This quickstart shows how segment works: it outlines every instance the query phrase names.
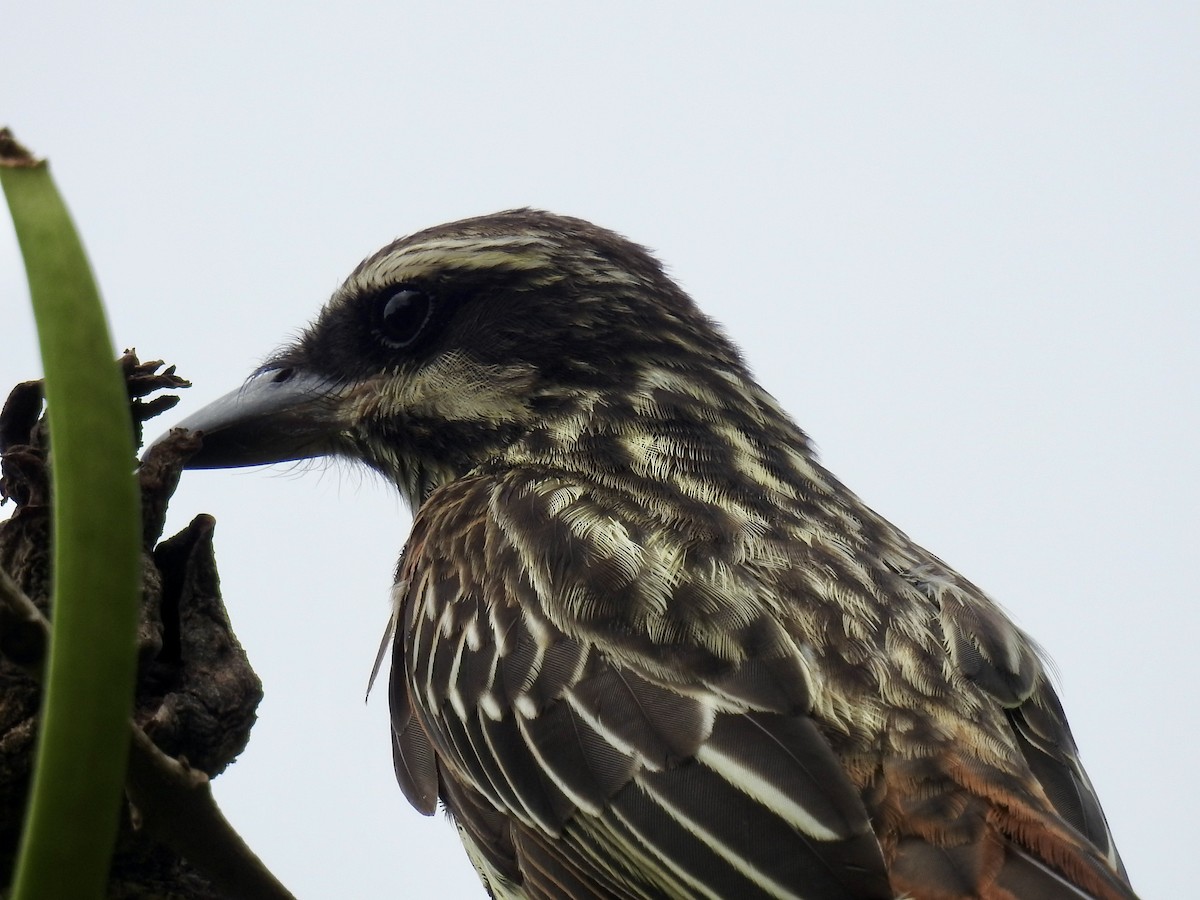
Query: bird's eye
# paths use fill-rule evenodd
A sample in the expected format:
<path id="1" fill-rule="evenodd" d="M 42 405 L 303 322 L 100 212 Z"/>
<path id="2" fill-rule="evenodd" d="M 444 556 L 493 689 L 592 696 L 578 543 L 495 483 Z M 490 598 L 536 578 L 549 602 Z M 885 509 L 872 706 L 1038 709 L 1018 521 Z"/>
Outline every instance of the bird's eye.
<path id="1" fill-rule="evenodd" d="M 433 300 L 426 292 L 412 288 L 402 288 L 393 292 L 383 294 L 377 302 L 377 329 L 382 340 L 393 348 L 401 349 L 410 345 L 416 340 L 430 320 L 433 310 Z"/>

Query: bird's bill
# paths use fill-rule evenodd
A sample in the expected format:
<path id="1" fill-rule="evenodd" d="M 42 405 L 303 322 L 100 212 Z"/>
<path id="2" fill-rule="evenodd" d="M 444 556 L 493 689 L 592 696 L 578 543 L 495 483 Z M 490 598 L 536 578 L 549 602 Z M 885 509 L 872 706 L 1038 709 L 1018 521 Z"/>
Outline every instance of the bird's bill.
<path id="1" fill-rule="evenodd" d="M 223 468 L 270 464 L 329 455 L 335 452 L 337 437 L 342 430 L 341 412 L 345 386 L 297 369 L 278 369 L 258 373 L 240 388 L 221 397 L 186 418 L 174 427 L 201 433 L 202 447 L 186 464 L 187 468 Z"/>

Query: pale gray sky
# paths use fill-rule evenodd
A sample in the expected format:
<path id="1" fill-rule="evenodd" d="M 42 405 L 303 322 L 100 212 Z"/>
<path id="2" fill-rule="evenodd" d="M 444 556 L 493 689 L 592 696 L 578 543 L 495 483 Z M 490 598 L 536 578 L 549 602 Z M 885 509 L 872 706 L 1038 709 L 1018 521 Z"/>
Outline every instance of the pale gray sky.
<path id="1" fill-rule="evenodd" d="M 596 220 L 656 249 L 673 273 L 742 346 L 761 380 L 812 434 L 829 466 L 868 502 L 997 598 L 1056 660 L 1066 709 L 1134 882 L 1145 898 L 1179 896 L 1192 885 L 1198 690 L 1196 676 L 1200 297 L 1200 7 L 1193 3 L 646 4 L 341 4 L 83 3 L 10 3 L 4 17 L 0 120 L 52 162 L 100 277 L 117 344 L 169 359 L 194 381 L 179 416 L 237 385 L 267 353 L 307 321 L 360 258 L 402 233 L 462 216 L 529 204 Z M 189 473 L 173 504 L 173 529 L 201 510 L 214 514 L 226 602 L 268 693 L 248 752 L 216 786 L 221 804 L 255 849 L 300 897 L 483 896 L 449 824 L 411 811 L 392 779 L 383 691 L 364 708 L 362 694 L 387 611 L 392 568 L 407 532 L 408 514 L 384 484 L 339 468 Z M 12 231 L 0 226 L 0 292 L 5 324 L 0 389 L 40 372 Z"/>

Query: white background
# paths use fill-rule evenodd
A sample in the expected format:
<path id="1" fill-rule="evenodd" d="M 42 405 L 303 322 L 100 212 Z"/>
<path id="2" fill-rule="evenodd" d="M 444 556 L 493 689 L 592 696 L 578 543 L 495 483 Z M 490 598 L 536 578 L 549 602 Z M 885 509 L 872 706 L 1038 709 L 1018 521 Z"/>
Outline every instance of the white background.
<path id="1" fill-rule="evenodd" d="M 758 375 L 817 441 L 827 464 L 867 501 L 1000 600 L 1057 661 L 1065 706 L 1134 881 L 1145 897 L 1180 897 L 1194 890 L 1198 686 L 1196 682 L 1200 231 L 1200 7 L 1192 3 L 727 4 L 366 4 L 60 3 L 7 3 L 0 40 L 0 121 L 52 162 L 101 280 L 117 344 L 171 360 L 193 381 L 178 416 L 237 385 L 267 353 L 308 321 L 357 260 L 398 235 L 453 218 L 527 204 L 590 218 L 650 246 L 744 348 Z M 222 806 L 271 867 L 302 897 L 482 896 L 449 824 L 413 813 L 392 781 L 384 694 L 362 701 L 409 515 L 385 485 L 345 468 L 189 473 L 173 505 L 172 531 L 201 510 L 214 513 L 226 602 L 267 691 L 250 749 L 216 785 Z M 14 238 L 0 226 L 1 388 L 40 373 Z"/>

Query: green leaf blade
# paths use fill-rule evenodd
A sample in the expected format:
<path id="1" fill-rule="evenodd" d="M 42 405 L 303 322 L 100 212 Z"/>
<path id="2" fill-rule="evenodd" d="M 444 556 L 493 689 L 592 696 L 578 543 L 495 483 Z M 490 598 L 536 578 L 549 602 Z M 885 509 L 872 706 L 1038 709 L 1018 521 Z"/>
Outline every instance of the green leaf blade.
<path id="1" fill-rule="evenodd" d="M 0 161 L 0 175 L 27 270 L 42 354 L 51 440 L 54 511 L 53 627 L 34 780 L 12 894 L 15 899 L 103 896 L 122 802 L 136 664 L 135 642 L 140 596 L 140 516 L 138 490 L 133 472 L 133 434 L 124 380 L 117 364 L 99 294 L 78 235 L 44 163 L 27 160 L 15 165 Z"/>

